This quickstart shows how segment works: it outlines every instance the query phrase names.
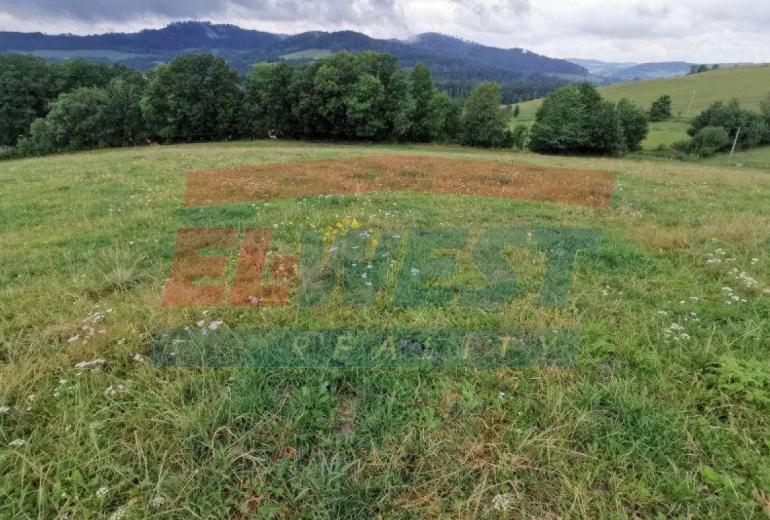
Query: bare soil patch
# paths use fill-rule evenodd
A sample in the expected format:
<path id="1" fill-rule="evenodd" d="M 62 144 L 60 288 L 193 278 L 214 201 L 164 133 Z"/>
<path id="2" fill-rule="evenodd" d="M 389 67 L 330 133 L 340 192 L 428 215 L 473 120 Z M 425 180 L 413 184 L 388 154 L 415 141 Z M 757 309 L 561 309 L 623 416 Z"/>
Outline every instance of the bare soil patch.
<path id="1" fill-rule="evenodd" d="M 188 172 L 185 199 L 185 207 L 240 203 L 315 195 L 336 195 L 379 192 L 414 192 L 479 195 L 483 196 L 542 201 L 598 207 L 608 207 L 616 177 L 614 173 L 597 171 L 555 168 L 492 161 L 453 159 L 439 157 L 390 155 L 382 156 L 296 162 Z"/>

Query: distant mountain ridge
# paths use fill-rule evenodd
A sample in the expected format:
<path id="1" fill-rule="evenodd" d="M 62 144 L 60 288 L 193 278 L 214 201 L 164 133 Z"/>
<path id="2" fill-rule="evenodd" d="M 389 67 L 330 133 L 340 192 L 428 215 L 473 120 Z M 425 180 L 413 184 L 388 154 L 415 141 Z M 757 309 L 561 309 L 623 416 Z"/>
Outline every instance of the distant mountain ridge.
<path id="1" fill-rule="evenodd" d="M 353 31 L 326 32 L 314 31 L 292 35 L 278 34 L 241 28 L 236 26 L 189 21 L 173 23 L 161 29 L 149 29 L 134 33 L 112 33 L 84 36 L 64 34 L 52 35 L 36 33 L 0 32 L 0 52 L 29 52 L 51 58 L 70 52 L 75 57 L 79 51 L 87 51 L 90 58 L 99 58 L 98 51 L 104 51 L 104 60 L 123 62 L 136 68 L 149 69 L 183 51 L 212 51 L 222 56 L 242 71 L 250 67 L 250 62 L 263 60 L 276 61 L 288 54 L 309 50 L 352 51 L 372 50 L 394 54 L 406 67 L 420 60 L 430 66 L 435 62 L 444 67 L 450 62 L 470 68 L 481 74 L 481 78 L 511 75 L 557 74 L 586 76 L 587 70 L 565 60 L 551 58 L 520 49 L 500 49 L 434 33 L 423 34 L 407 41 L 378 39 Z"/>

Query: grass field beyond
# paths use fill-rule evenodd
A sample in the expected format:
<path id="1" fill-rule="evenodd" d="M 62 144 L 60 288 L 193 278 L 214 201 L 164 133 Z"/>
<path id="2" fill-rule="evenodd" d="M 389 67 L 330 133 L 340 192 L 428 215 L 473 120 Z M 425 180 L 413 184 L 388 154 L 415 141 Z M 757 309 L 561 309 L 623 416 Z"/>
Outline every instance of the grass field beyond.
<path id="1" fill-rule="evenodd" d="M 669 79 L 640 81 L 621 83 L 600 87 L 601 95 L 614 103 L 623 98 L 629 99 L 646 109 L 650 107 L 652 102 L 663 95 L 670 95 L 673 103 L 672 114 L 675 119 L 689 120 L 715 102 L 737 99 L 748 109 L 758 111 L 760 104 L 770 92 L 770 65 L 757 65 L 752 66 L 728 68 Z M 520 104 L 522 121 L 534 121 L 534 115 L 543 100 L 534 100 Z"/>
<path id="2" fill-rule="evenodd" d="M 673 119 L 669 121 L 650 123 L 650 131 L 648 137 L 643 143 L 643 150 L 653 150 L 662 145 L 668 145 L 688 139 L 686 132 L 691 119 L 715 102 L 738 99 L 745 108 L 758 112 L 760 104 L 770 93 L 770 64 L 752 66 L 729 68 L 681 77 L 659 80 L 636 81 L 599 87 L 599 91 L 608 101 L 616 102 L 624 98 L 630 99 L 645 110 L 649 110 L 653 101 L 664 95 L 670 95 L 673 103 L 672 111 Z M 513 123 L 531 125 L 535 119 L 535 113 L 542 103 L 542 99 L 520 103 L 521 114 Z"/>
<path id="3" fill-rule="evenodd" d="M 0 162 L 0 484 L 0 518 L 490 518 L 761 518 L 770 512 L 770 165 L 763 150 L 737 155 L 734 164 L 553 157 L 442 146 L 355 146 L 259 141 L 123 149 Z M 577 187 L 590 175 L 614 179 L 608 205 L 484 196 L 489 190 L 514 192 L 517 170 L 569 176 Z M 245 172 L 239 190 L 213 204 L 184 204 L 192 172 Z M 369 188 L 378 182 L 377 162 L 399 164 L 398 181 L 422 187 L 444 177 L 469 183 L 441 193 Z M 221 288 L 209 305 L 164 305 L 170 276 L 196 287 Z M 317 164 L 362 166 L 327 178 L 366 185 L 359 193 L 291 191 L 319 184 Z M 340 354 L 357 355 L 373 338 L 389 346 L 401 364 L 344 365 Z M 551 362 L 540 335 L 570 333 L 569 363 Z M 467 350 L 501 344 L 511 364 L 465 363 Z M 200 247 L 193 261 L 176 264 L 186 235 Z M 316 363 L 283 368 L 281 353 L 305 355 Z M 570 257 L 562 237 L 587 237 Z M 257 197 L 268 184 L 287 198 Z M 450 364 L 425 353 L 457 353 Z M 284 345 L 285 330 L 302 340 Z M 256 295 L 269 278 L 276 289 Z"/>

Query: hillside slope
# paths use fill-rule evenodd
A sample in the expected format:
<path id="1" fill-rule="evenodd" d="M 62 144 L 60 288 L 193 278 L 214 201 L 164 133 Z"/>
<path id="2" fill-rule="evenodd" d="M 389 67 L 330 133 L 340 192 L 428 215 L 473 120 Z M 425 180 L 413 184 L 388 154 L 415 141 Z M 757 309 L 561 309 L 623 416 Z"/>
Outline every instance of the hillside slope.
<path id="1" fill-rule="evenodd" d="M 442 65 L 451 60 L 458 68 L 469 67 L 481 75 L 480 79 L 494 79 L 506 73 L 518 75 L 549 74 L 585 76 L 588 72 L 583 67 L 567 61 L 536 54 L 523 49 L 500 49 L 437 34 L 424 34 L 407 41 L 372 38 L 364 34 L 352 31 L 327 32 L 313 31 L 290 36 L 240 28 L 236 26 L 189 21 L 174 23 L 160 29 L 149 29 L 134 33 L 115 33 L 81 36 L 67 34 L 51 35 L 36 33 L 0 32 L 0 52 L 28 52 L 51 58 L 60 58 L 66 50 L 68 57 L 82 56 L 94 58 L 97 51 L 104 53 L 100 57 L 106 60 L 122 62 L 139 69 L 149 69 L 181 52 L 196 50 L 215 52 L 242 69 L 247 70 L 254 61 L 263 60 L 273 61 L 280 60 L 285 56 L 312 50 L 340 51 L 345 50 L 354 51 L 371 50 L 390 53 L 408 63 L 420 60 L 430 66 L 435 62 Z"/>
<path id="2" fill-rule="evenodd" d="M 627 98 L 647 109 L 654 100 L 665 94 L 671 95 L 673 103 L 673 114 L 675 119 L 689 120 L 714 102 L 722 100 L 737 99 L 746 107 L 757 111 L 760 103 L 770 91 L 770 64 L 718 70 L 676 78 L 658 80 L 638 81 L 599 87 L 601 94 L 610 100 L 616 102 L 623 98 Z M 534 100 L 521 104 L 520 121 L 534 121 L 534 115 L 543 100 Z"/>

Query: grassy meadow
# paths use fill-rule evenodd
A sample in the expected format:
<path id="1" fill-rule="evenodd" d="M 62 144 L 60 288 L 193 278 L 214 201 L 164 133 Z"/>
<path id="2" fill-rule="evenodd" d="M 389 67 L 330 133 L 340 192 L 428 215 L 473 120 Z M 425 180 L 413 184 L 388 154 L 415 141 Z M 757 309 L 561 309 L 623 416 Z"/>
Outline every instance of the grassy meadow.
<path id="1" fill-rule="evenodd" d="M 686 132 L 690 120 L 715 102 L 738 99 L 745 108 L 758 111 L 760 104 L 767 96 L 770 91 L 770 65 L 756 65 L 741 67 L 729 68 L 669 79 L 628 82 L 599 87 L 599 91 L 608 101 L 616 102 L 625 97 L 647 110 L 653 102 L 661 96 L 668 94 L 672 99 L 672 120 L 668 121 L 650 123 L 650 132 L 643 144 L 644 150 L 653 150 L 663 144 L 669 145 L 688 138 Z M 542 100 L 533 100 L 519 104 L 521 112 L 514 124 L 532 124 Z"/>
<path id="2" fill-rule="evenodd" d="M 770 160 L 763 149 L 738 155 L 742 168 L 715 158 L 706 163 L 562 157 L 441 146 L 345 145 L 260 141 L 119 149 L 0 162 L 0 484 L 0 518 L 653 518 L 764 518 L 770 511 Z M 382 300 L 370 306 L 344 306 L 329 300 L 314 308 L 299 307 L 294 299 L 279 307 L 163 307 L 162 302 L 178 229 L 185 227 L 270 227 L 276 246 L 290 252 L 302 230 L 334 230 L 348 226 L 378 234 L 419 228 L 484 230 L 499 227 L 591 229 L 602 234 L 597 249 L 578 252 L 565 305 L 546 309 L 536 302 L 545 267 L 543 254 L 526 249 L 509 252 L 517 277 L 517 295 L 496 309 L 469 308 L 456 304 L 399 309 Z M 157 368 L 150 362 L 155 334 L 165 329 L 266 331 L 276 327 L 380 329 L 393 326 L 412 328 L 548 328 L 580 331 L 574 364 L 570 367 L 245 369 Z M 618 175 L 609 208 L 462 195 L 393 193 L 307 197 L 193 208 L 184 206 L 186 172 L 211 168 L 388 154 L 440 156 L 462 161 L 476 159 L 612 172 Z"/>

